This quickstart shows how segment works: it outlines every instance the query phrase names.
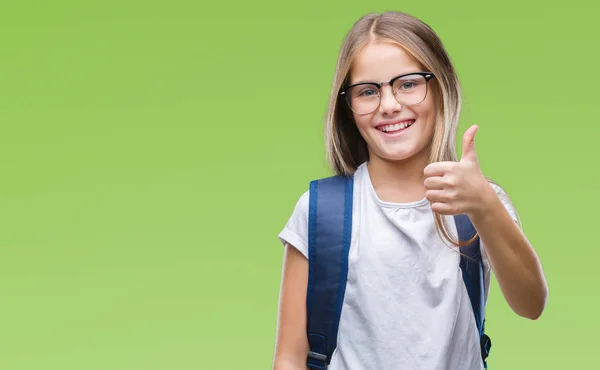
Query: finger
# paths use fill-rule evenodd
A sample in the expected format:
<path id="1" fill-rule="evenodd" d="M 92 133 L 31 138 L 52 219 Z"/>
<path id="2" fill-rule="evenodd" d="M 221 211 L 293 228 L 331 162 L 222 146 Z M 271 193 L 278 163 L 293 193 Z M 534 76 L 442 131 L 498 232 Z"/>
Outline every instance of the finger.
<path id="1" fill-rule="evenodd" d="M 433 177 L 427 177 L 424 182 L 426 189 L 434 190 L 437 189 L 442 190 L 445 186 L 445 182 L 443 178 L 444 177 L 435 176 Z"/>
<path id="2" fill-rule="evenodd" d="M 439 176 L 443 176 L 446 172 L 450 172 L 456 164 L 456 162 L 447 161 L 449 162 L 438 162 L 432 163 L 426 166 L 424 170 L 424 175 L 427 177 Z"/>
<path id="3" fill-rule="evenodd" d="M 477 157 L 475 149 L 475 136 L 478 130 L 478 125 L 473 125 L 465 132 L 463 136 L 462 147 L 462 154 L 461 161 L 466 160 L 477 160 Z"/>
<path id="4" fill-rule="evenodd" d="M 445 215 L 451 215 L 455 214 L 453 207 L 445 203 L 441 202 L 436 202 L 431 204 L 432 211 L 438 214 Z"/>
<path id="5" fill-rule="evenodd" d="M 448 197 L 443 190 L 427 190 L 425 195 L 427 199 L 431 202 L 445 202 L 449 200 Z"/>

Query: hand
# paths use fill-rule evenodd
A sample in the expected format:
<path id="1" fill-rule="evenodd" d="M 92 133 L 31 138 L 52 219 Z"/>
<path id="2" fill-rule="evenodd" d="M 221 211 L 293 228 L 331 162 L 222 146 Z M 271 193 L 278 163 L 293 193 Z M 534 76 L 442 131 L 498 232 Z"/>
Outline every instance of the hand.
<path id="1" fill-rule="evenodd" d="M 481 171 L 475 149 L 474 138 L 479 126 L 473 125 L 463 135 L 462 157 L 459 162 L 439 162 L 430 164 L 424 169 L 426 193 L 426 197 L 431 203 L 433 211 L 438 214 L 449 215 L 465 214 L 472 216 L 480 212 L 485 206 L 485 201 L 489 191 L 493 190 Z"/>

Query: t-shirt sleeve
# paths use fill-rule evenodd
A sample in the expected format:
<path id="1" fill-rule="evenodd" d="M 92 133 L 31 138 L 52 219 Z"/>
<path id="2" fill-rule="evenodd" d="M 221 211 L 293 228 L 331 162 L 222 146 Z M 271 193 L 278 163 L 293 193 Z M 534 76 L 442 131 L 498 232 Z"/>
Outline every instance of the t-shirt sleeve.
<path id="1" fill-rule="evenodd" d="M 499 186 L 495 184 L 491 184 L 502 203 L 515 222 L 518 222 L 517 212 L 508 197 L 505 191 Z M 486 251 L 485 246 L 482 241 L 480 245 L 482 256 L 482 261 L 484 265 L 485 271 L 484 270 L 486 285 L 489 287 L 491 272 L 492 272 L 488 257 Z M 486 300 L 487 298 L 487 293 L 490 289 L 486 289 Z"/>
<path id="2" fill-rule="evenodd" d="M 308 259 L 308 219 L 309 197 L 309 191 L 307 190 L 299 199 L 296 204 L 291 216 L 278 236 L 279 239 L 283 245 L 289 244 L 297 249 Z"/>

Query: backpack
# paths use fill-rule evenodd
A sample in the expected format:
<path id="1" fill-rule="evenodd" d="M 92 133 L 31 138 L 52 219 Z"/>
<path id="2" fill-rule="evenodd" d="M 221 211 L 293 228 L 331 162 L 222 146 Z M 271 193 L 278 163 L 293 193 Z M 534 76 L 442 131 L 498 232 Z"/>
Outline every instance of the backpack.
<path id="1" fill-rule="evenodd" d="M 352 226 L 353 176 L 337 175 L 311 181 L 309 193 L 308 248 L 309 271 L 306 304 L 307 312 L 307 336 L 310 348 L 307 358 L 307 368 L 326 370 L 337 345 L 338 328 L 345 291 L 348 268 L 348 255 L 350 247 Z M 463 278 L 471 303 L 480 339 L 480 347 L 484 366 L 487 370 L 487 359 L 491 346 L 491 340 L 484 332 L 485 320 L 484 271 L 480 251 L 479 237 L 469 245 L 461 248 L 462 254 L 460 264 Z M 475 234 L 475 228 L 466 215 L 456 215 L 454 217 L 460 241 L 469 241 Z"/>

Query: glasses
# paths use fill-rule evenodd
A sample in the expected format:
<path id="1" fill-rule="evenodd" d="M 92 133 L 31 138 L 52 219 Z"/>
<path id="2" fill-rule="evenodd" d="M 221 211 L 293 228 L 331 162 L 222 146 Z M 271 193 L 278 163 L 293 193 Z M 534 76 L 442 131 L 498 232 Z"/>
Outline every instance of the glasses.
<path id="1" fill-rule="evenodd" d="M 395 77 L 387 82 L 376 83 L 372 82 L 364 82 L 355 84 L 347 87 L 340 92 L 353 112 L 360 115 L 370 114 L 379 108 L 381 100 L 381 91 L 382 87 L 389 84 L 392 88 L 392 92 L 398 103 L 404 106 L 409 106 L 418 104 L 425 100 L 428 90 L 428 81 L 435 76 L 431 73 L 427 72 L 415 72 Z"/>

